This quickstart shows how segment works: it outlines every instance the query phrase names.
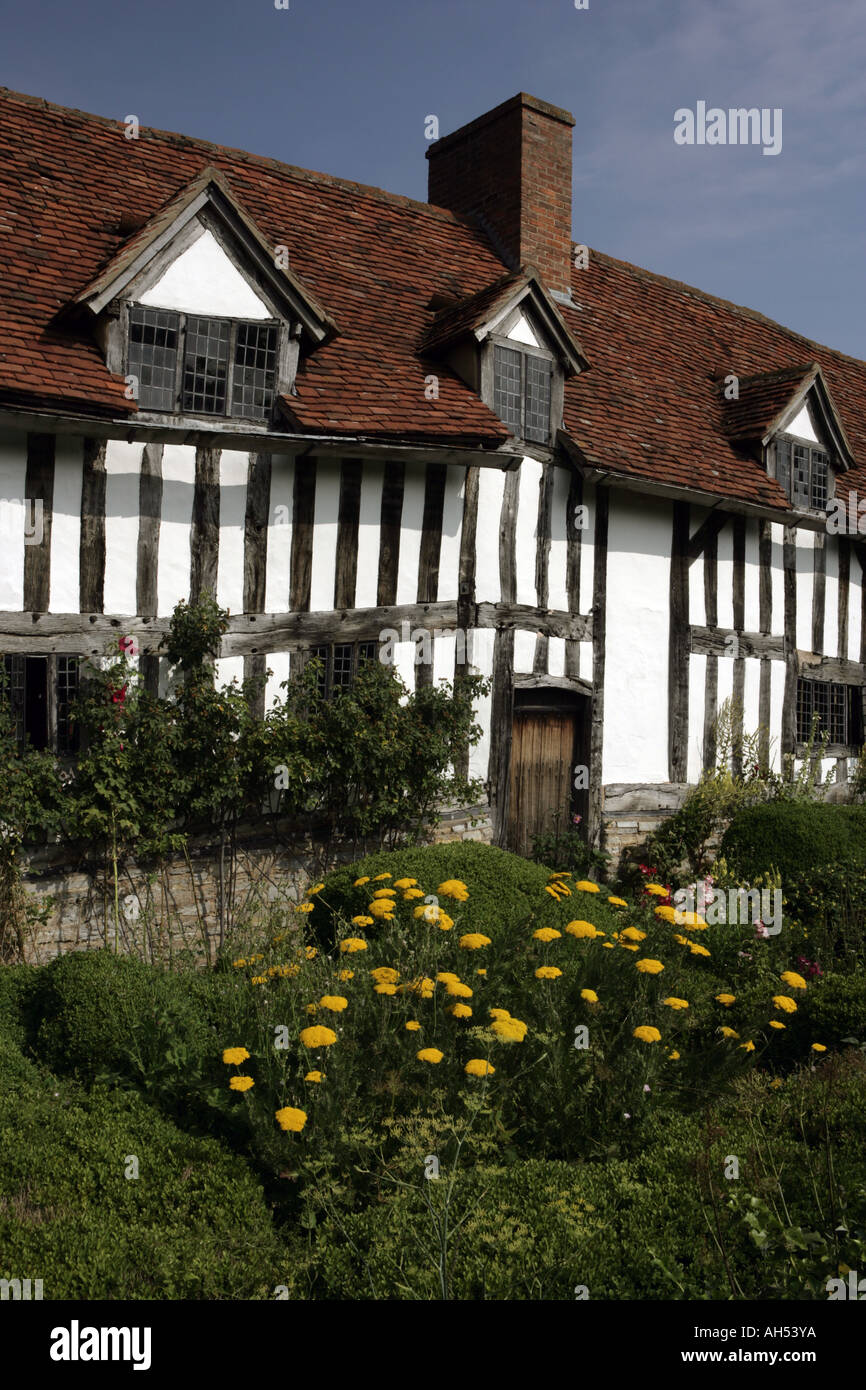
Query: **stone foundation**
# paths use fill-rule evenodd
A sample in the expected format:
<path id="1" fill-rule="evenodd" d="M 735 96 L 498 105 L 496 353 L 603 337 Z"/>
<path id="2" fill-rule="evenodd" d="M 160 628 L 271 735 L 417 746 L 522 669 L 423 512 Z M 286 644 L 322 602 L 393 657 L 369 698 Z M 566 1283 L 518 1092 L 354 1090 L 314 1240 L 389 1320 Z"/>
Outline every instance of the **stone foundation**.
<path id="1" fill-rule="evenodd" d="M 689 789 L 689 784 L 660 783 L 656 784 L 608 784 L 604 789 L 602 818 L 603 822 L 603 836 L 602 847 L 611 855 L 610 864 L 615 870 L 624 851 L 642 843 L 671 815 L 680 808 Z"/>

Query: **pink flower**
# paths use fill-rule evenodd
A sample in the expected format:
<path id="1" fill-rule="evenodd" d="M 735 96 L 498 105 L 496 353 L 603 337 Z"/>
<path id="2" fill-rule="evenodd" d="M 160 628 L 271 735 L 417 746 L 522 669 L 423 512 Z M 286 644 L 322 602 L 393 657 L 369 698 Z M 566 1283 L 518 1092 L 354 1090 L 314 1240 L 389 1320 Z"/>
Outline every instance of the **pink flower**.
<path id="1" fill-rule="evenodd" d="M 651 1086 L 650 1088 L 649 1084 L 645 1084 L 643 1088 L 644 1093 L 649 1093 L 651 1090 Z"/>
<path id="2" fill-rule="evenodd" d="M 133 657 L 138 654 L 139 649 L 133 636 L 122 636 L 118 642 L 118 648 L 121 652 Z"/>
<path id="3" fill-rule="evenodd" d="M 770 935 L 769 929 L 759 920 L 755 926 L 755 935 L 757 939 L 768 939 Z"/>

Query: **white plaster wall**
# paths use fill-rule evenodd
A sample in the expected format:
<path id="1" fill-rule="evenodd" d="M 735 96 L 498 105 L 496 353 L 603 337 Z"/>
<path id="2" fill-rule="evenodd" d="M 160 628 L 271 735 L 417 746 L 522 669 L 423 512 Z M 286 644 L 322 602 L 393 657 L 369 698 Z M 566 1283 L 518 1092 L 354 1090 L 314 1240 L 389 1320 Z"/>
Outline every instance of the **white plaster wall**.
<path id="1" fill-rule="evenodd" d="M 718 660 L 718 683 L 717 710 L 720 710 L 725 700 L 732 699 L 733 695 L 733 684 L 734 662 L 732 658 L 720 656 Z"/>
<path id="2" fill-rule="evenodd" d="M 291 456 L 275 454 L 272 458 L 272 467 L 267 545 L 265 611 L 271 613 L 284 613 L 289 611 L 294 477 L 295 462 Z"/>
<path id="3" fill-rule="evenodd" d="M 142 304 L 209 316 L 230 317 L 251 320 L 264 320 L 272 316 L 268 306 L 260 299 L 223 250 L 210 231 L 204 229 L 198 239 L 175 259 L 158 281 L 140 296 Z"/>
<path id="4" fill-rule="evenodd" d="M 456 635 L 455 631 L 441 631 L 433 640 L 433 681 L 435 685 L 444 680 L 450 684 L 454 683 L 455 669 Z"/>
<path id="5" fill-rule="evenodd" d="M 492 692 L 479 700 L 476 705 L 476 721 L 483 731 L 478 743 L 470 749 L 469 766 L 469 778 L 480 778 L 487 781 L 490 750 L 490 737 L 492 696 Z M 490 629 L 473 629 L 470 635 L 469 649 L 470 669 L 488 679 L 492 674 L 493 662 L 494 632 Z"/>
<path id="6" fill-rule="evenodd" d="M 538 347 L 540 345 L 525 316 L 522 313 L 519 318 L 507 336 L 510 340 Z"/>
<path id="7" fill-rule="evenodd" d="M 733 525 L 729 520 L 720 532 L 718 538 L 717 600 L 718 626 L 727 631 L 734 631 L 733 598 Z"/>
<path id="8" fill-rule="evenodd" d="M 662 782 L 668 780 L 668 668 L 670 548 L 671 517 L 670 506 L 613 492 L 610 501 L 607 577 L 606 661 L 604 696 L 604 732 L 603 783 L 626 781 Z"/>
<path id="9" fill-rule="evenodd" d="M 705 678 L 707 658 L 705 654 L 693 654 L 689 658 L 689 701 L 687 775 L 688 781 L 694 783 L 699 780 L 703 766 L 703 737 L 705 706 Z"/>
<path id="10" fill-rule="evenodd" d="M 760 631 L 760 574 L 759 551 L 759 522 L 747 518 L 745 540 L 744 606 L 745 620 L 745 631 L 754 632 Z"/>
<path id="11" fill-rule="evenodd" d="M 360 608 L 376 607 L 380 548 L 381 510 L 384 474 L 384 463 L 365 461 L 363 465 L 359 511 L 357 577 L 356 582 L 356 605 Z"/>
<path id="12" fill-rule="evenodd" d="M 415 663 L 416 649 L 415 642 L 395 642 L 393 649 L 393 666 L 406 687 L 409 694 L 415 691 L 415 679 L 416 667 Z M 401 697 L 401 704 L 406 701 Z"/>
<path id="13" fill-rule="evenodd" d="M 689 619 L 691 624 L 698 626 L 706 626 L 706 615 L 704 581 L 706 557 L 703 553 L 688 567 L 689 605 Z M 709 514 L 709 508 L 692 508 L 691 539 Z"/>
<path id="14" fill-rule="evenodd" d="M 497 469 L 482 467 L 479 471 L 479 483 L 476 540 L 476 598 L 478 602 L 498 603 L 501 598 L 499 559 L 499 527 L 504 485 L 504 473 Z"/>
<path id="15" fill-rule="evenodd" d="M 785 663 L 780 661 L 772 661 L 771 666 L 770 712 L 770 763 L 774 770 L 781 773 L 781 738 L 785 683 Z"/>
<path id="16" fill-rule="evenodd" d="M 550 637 L 548 645 L 548 674 L 552 676 L 565 676 L 565 666 L 566 644 L 565 639 L 557 637 Z"/>
<path id="17" fill-rule="evenodd" d="M 310 595 L 310 609 L 315 612 L 333 610 L 334 603 L 340 488 L 340 468 L 338 463 L 320 459 L 317 466 L 315 492 Z"/>
<path id="18" fill-rule="evenodd" d="M 0 567 L 0 609 L 22 611 L 23 597 L 26 458 L 27 447 L 25 434 L 5 430 L 0 435 L 0 552 L 3 561 Z M 29 521 L 33 514 L 29 506 L 26 513 Z"/>
<path id="19" fill-rule="evenodd" d="M 449 465 L 447 469 L 443 511 L 443 520 L 439 564 L 437 602 L 455 601 L 459 595 L 459 565 L 466 471 L 461 465 Z"/>
<path id="20" fill-rule="evenodd" d="M 237 680 L 238 684 L 242 683 L 244 671 L 244 661 L 243 656 L 232 656 L 217 659 L 214 664 L 215 670 L 215 685 L 219 688 L 229 685 L 233 680 Z"/>
<path id="21" fill-rule="evenodd" d="M 743 718 L 743 729 L 745 735 L 753 735 L 758 733 L 760 722 L 760 669 L 761 663 L 758 658 L 745 658 L 743 705 L 744 709 Z"/>
<path id="22" fill-rule="evenodd" d="M 810 532 L 796 531 L 796 592 L 797 614 L 796 628 L 798 649 L 810 651 L 812 646 L 812 621 L 814 574 L 814 533 Z"/>
<path id="23" fill-rule="evenodd" d="M 771 523 L 771 602 L 772 606 L 771 631 L 773 635 L 784 636 L 784 574 L 783 570 L 784 540 L 784 528 L 782 524 Z"/>
<path id="24" fill-rule="evenodd" d="M 396 600 L 397 605 L 414 604 L 417 600 L 420 552 L 424 510 L 425 476 L 423 469 L 408 467 L 405 474 Z"/>
<path id="25" fill-rule="evenodd" d="M 58 436 L 56 442 L 51 547 L 51 560 L 49 610 L 53 612 L 77 611 L 79 604 L 81 511 L 83 471 L 83 442 L 81 438 Z"/>
<path id="26" fill-rule="evenodd" d="M 106 447 L 105 548 L 104 607 L 105 613 L 134 615 L 137 611 L 136 590 L 140 476 L 143 446 L 140 442 L 131 444 L 116 440 L 109 440 Z"/>
<path id="27" fill-rule="evenodd" d="M 584 486 L 583 505 L 586 509 L 586 527 L 580 531 L 581 538 L 579 571 L 580 577 L 579 588 L 581 612 L 588 614 L 595 602 L 593 585 L 594 581 L 594 533 L 596 510 L 596 493 L 594 487 Z M 581 660 L 581 676 L 584 677 L 583 654 Z"/>
<path id="28" fill-rule="evenodd" d="M 266 665 L 271 674 L 267 677 L 265 689 L 265 705 L 266 711 L 271 709 L 276 705 L 284 702 L 286 692 L 280 689 L 281 683 L 289 679 L 291 672 L 291 661 L 289 652 L 274 652 L 267 654 Z"/>
<path id="29" fill-rule="evenodd" d="M 162 470 L 163 476 L 162 507 L 159 540 L 157 586 L 158 592 L 157 607 L 159 616 L 169 616 L 178 600 L 189 598 L 191 557 L 190 552 L 190 537 L 195 477 L 195 448 L 183 445 L 165 444 L 163 452 Z"/>
<path id="30" fill-rule="evenodd" d="M 862 613 L 862 587 L 865 581 L 863 569 L 857 556 L 851 551 L 848 615 L 848 659 L 859 661 L 860 656 Z"/>
<path id="31" fill-rule="evenodd" d="M 217 602 L 233 614 L 242 614 L 244 606 L 244 542 L 249 456 L 247 452 L 223 450 L 220 457 L 219 475 L 220 491 L 219 544 L 217 575 Z"/>
<path id="32" fill-rule="evenodd" d="M 579 663 L 578 672 L 581 679 L 592 682 L 593 676 L 593 644 L 588 641 L 583 641 L 579 643 Z"/>
<path id="33" fill-rule="evenodd" d="M 566 583 L 567 561 L 567 509 L 571 478 L 570 471 L 557 466 L 554 470 L 554 478 L 551 517 L 551 537 L 548 567 L 548 605 L 551 609 L 566 611 L 569 607 Z M 580 600 L 585 613 L 584 597 L 581 593 Z"/>
<path id="34" fill-rule="evenodd" d="M 804 403 L 792 419 L 787 423 L 783 423 L 781 430 L 786 433 L 792 434 L 798 438 L 816 443 L 821 443 L 817 435 L 808 405 Z"/>
<path id="35" fill-rule="evenodd" d="M 538 537 L 538 514 L 540 482 L 542 475 L 542 464 L 533 459 L 524 456 L 520 470 L 515 536 L 516 602 L 536 607 L 538 602 L 535 578 Z"/>
<path id="36" fill-rule="evenodd" d="M 828 536 L 825 540 L 825 555 L 826 569 L 824 615 L 824 638 L 823 653 L 835 657 L 838 653 L 838 599 L 839 589 L 838 566 L 838 545 L 834 538 Z"/>
<path id="37" fill-rule="evenodd" d="M 528 674 L 532 672 L 535 650 L 535 633 L 524 630 L 516 630 L 514 636 L 514 672 L 520 674 Z"/>

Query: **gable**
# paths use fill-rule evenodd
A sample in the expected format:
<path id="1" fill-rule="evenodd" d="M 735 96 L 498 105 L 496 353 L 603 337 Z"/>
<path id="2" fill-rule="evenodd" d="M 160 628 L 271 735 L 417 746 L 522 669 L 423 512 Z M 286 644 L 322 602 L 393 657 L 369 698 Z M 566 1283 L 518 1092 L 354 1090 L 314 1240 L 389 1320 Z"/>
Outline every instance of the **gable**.
<path id="1" fill-rule="evenodd" d="M 787 420 L 783 420 L 779 427 L 781 433 L 788 434 L 810 442 L 826 446 L 824 440 L 816 431 L 816 427 L 808 401 L 804 401 Z"/>
<path id="2" fill-rule="evenodd" d="M 201 227 L 199 235 L 187 248 L 181 251 L 150 287 L 137 295 L 138 302 L 144 305 L 209 316 L 255 320 L 272 318 L 271 311 L 230 258 L 209 229 Z"/>
<path id="3" fill-rule="evenodd" d="M 521 312 L 516 322 L 506 334 L 509 339 L 523 344 L 538 347 L 543 346 L 534 332 L 526 316 Z"/>

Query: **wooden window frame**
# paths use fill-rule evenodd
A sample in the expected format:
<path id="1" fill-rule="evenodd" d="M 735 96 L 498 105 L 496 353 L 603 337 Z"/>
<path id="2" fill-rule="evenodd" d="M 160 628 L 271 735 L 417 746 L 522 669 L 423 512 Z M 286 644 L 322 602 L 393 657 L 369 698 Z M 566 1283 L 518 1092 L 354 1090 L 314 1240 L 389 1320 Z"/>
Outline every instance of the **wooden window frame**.
<path id="1" fill-rule="evenodd" d="M 489 333 L 482 347 L 480 368 L 481 398 L 500 419 L 494 405 L 495 394 L 495 350 L 497 346 L 520 354 L 524 360 L 528 355 L 550 363 L 550 406 L 548 435 L 546 441 L 525 439 L 526 395 L 525 368 L 521 369 L 521 433 L 515 435 L 516 441 L 525 446 L 528 454 L 533 450 L 544 451 L 546 457 L 552 449 L 557 431 L 561 425 L 564 400 L 564 375 L 559 360 L 553 352 L 506 336 L 502 331 Z M 530 324 L 533 332 L 537 332 L 534 324 Z M 512 326 L 508 320 L 507 328 Z"/>
<path id="2" fill-rule="evenodd" d="M 360 662 L 364 654 L 362 648 L 375 648 L 379 645 L 374 641 L 367 639 L 360 639 L 353 642 L 341 642 L 317 643 L 309 648 L 304 654 L 304 665 L 318 656 L 324 661 L 323 679 L 319 690 L 325 699 L 330 699 L 341 690 L 350 688 L 356 678 Z M 348 682 L 333 684 L 335 652 L 337 648 L 350 648 L 352 653 L 350 678 Z"/>
<path id="3" fill-rule="evenodd" d="M 864 687 L 853 683 L 823 680 L 814 677 L 799 675 L 797 681 L 795 715 L 795 756 L 806 756 L 808 746 L 801 736 L 802 731 L 800 717 L 800 696 L 802 687 L 806 685 L 817 685 L 845 692 L 844 715 L 844 730 L 845 740 L 841 742 L 828 742 L 823 756 L 830 757 L 858 757 L 864 742 Z M 816 733 L 819 739 L 824 731 L 819 728 Z"/>
<path id="4" fill-rule="evenodd" d="M 46 665 L 46 737 L 45 750 L 62 760 L 73 760 L 80 750 L 79 731 L 74 726 L 61 748 L 59 733 L 60 716 L 59 663 L 71 660 L 77 661 L 79 666 L 75 694 L 81 690 L 81 658 L 72 654 L 58 653 L 27 652 L 23 653 L 4 653 L 2 657 L 4 668 L 7 660 L 13 661 L 17 658 L 22 662 L 22 708 L 19 720 L 16 716 L 18 746 L 23 751 L 27 744 L 27 731 L 25 725 L 27 694 L 26 689 L 26 661 L 31 660 L 43 661 Z M 8 697 L 4 688 L 3 697 Z"/>
<path id="5" fill-rule="evenodd" d="M 782 431 L 774 437 L 772 444 L 773 478 L 779 481 L 789 500 L 798 511 L 817 516 L 824 516 L 831 500 L 835 495 L 835 485 L 837 468 L 833 453 L 822 445 L 809 440 L 805 440 L 785 431 Z M 801 506 L 794 496 L 794 482 L 793 451 L 795 447 L 808 450 L 809 456 L 809 506 Z M 822 507 L 812 505 L 814 468 L 814 457 L 817 453 L 827 459 L 827 479 L 826 500 Z M 784 444 L 788 450 L 787 479 L 784 483 L 780 476 L 779 444 Z"/>

